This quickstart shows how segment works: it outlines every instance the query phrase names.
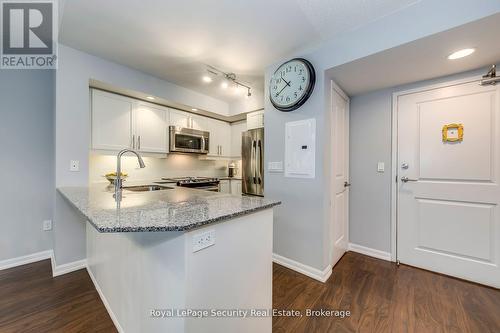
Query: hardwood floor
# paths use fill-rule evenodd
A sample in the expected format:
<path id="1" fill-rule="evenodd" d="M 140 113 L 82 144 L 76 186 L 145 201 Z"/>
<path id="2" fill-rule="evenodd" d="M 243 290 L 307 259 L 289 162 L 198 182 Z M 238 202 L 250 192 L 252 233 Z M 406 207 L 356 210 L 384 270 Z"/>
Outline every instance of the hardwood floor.
<path id="1" fill-rule="evenodd" d="M 52 276 L 50 259 L 40 262 L 0 271 L 0 333 L 21 332 L 35 332 L 40 333 L 49 332 L 117 332 L 86 270 L 81 270 L 54 278 Z"/>
<path id="2" fill-rule="evenodd" d="M 283 309 L 325 309 L 348 310 L 352 315 L 343 319 L 332 317 L 273 317 L 273 332 L 420 332 L 424 333 L 437 332 L 470 332 L 475 333 L 500 332 L 500 290 L 490 288 L 411 267 L 402 265 L 398 268 L 392 263 L 349 252 L 341 260 L 336 266 L 330 279 L 324 284 L 313 280 L 281 266 L 274 264 L 273 291 L 273 300 L 274 308 Z"/>
<path id="3" fill-rule="evenodd" d="M 273 289 L 273 306 L 277 309 L 300 310 L 304 315 L 305 309 L 346 310 L 352 314 L 348 317 L 273 317 L 273 333 L 296 332 L 424 332 L 469 332 L 473 333 L 500 332 L 500 291 L 460 280 L 402 265 L 398 268 L 392 263 L 349 252 L 337 264 L 330 279 L 323 284 L 279 265 L 274 264 Z M 117 332 L 86 271 L 81 270 L 52 279 L 50 260 L 0 271 L 0 333 L 21 332 Z"/>

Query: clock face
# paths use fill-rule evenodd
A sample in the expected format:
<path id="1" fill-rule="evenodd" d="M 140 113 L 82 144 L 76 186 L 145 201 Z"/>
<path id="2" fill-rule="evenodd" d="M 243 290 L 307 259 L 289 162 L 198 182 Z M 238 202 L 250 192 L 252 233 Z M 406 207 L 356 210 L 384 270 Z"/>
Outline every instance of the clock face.
<path id="1" fill-rule="evenodd" d="M 311 94 L 315 83 L 315 74 L 314 69 L 310 63 L 304 59 L 292 59 L 279 67 L 273 75 L 270 81 L 270 85 L 269 89 L 270 95 L 270 99 L 275 108 L 281 111 L 292 111 L 304 104 Z"/>

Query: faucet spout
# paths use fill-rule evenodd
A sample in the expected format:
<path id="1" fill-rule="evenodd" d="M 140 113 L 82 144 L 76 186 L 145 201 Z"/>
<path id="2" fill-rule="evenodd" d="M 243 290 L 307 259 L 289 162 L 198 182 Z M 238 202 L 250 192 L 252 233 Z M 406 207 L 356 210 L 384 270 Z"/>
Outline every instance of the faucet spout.
<path id="1" fill-rule="evenodd" d="M 145 168 L 146 166 L 142 158 L 139 154 L 139 153 L 133 150 L 129 149 L 123 149 L 118 153 L 117 158 L 116 178 L 115 181 L 115 197 L 116 201 L 121 199 L 121 195 L 122 185 L 123 181 L 121 177 L 121 160 L 122 156 L 126 153 L 131 153 L 137 156 L 140 168 Z"/>

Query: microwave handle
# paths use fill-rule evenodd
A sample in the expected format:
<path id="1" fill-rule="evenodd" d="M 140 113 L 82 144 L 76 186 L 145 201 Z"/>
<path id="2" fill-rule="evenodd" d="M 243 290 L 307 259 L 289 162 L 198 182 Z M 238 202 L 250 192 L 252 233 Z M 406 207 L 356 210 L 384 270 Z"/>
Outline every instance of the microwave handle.
<path id="1" fill-rule="evenodd" d="M 202 151 L 206 151 L 207 150 L 206 147 L 206 141 L 204 136 L 201 136 L 202 144 Z"/>

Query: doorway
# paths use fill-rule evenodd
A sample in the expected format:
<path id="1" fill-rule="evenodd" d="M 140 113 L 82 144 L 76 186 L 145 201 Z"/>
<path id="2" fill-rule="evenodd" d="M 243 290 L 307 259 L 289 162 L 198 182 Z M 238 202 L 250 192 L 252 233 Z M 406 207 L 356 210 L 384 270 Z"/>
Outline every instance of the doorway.
<path id="1" fill-rule="evenodd" d="M 337 263 L 347 250 L 348 246 L 348 239 L 349 185 L 349 98 L 332 80 L 331 85 L 331 105 L 332 109 L 331 118 L 331 140 L 332 144 L 331 159 L 331 190 L 331 208 L 330 231 L 331 247 L 330 251 L 332 267 Z"/>
<path id="2" fill-rule="evenodd" d="M 476 78 L 394 94 L 393 112 L 394 130 L 393 137 L 394 157 L 393 216 L 395 220 L 396 260 L 409 265 L 500 288 L 500 178 L 500 86 L 480 86 Z"/>

